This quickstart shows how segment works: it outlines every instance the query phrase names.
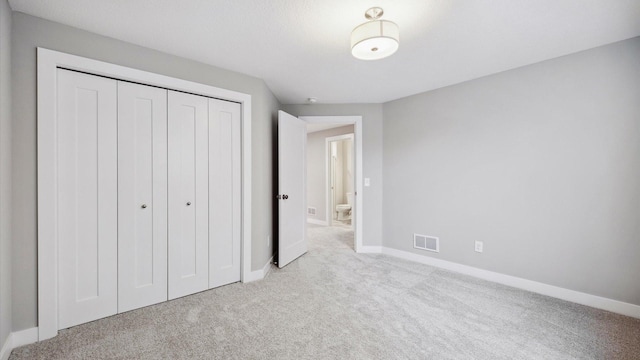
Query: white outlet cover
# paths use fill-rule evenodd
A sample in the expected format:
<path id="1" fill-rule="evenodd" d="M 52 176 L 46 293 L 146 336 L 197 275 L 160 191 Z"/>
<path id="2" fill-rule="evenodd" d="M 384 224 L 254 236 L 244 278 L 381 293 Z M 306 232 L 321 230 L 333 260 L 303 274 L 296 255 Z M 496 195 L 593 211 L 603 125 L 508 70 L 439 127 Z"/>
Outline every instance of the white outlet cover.
<path id="1" fill-rule="evenodd" d="M 370 186 L 370 178 L 364 178 L 364 186 Z"/>
<path id="2" fill-rule="evenodd" d="M 481 241 L 475 241 L 475 251 L 481 253 L 483 252 L 483 242 Z"/>

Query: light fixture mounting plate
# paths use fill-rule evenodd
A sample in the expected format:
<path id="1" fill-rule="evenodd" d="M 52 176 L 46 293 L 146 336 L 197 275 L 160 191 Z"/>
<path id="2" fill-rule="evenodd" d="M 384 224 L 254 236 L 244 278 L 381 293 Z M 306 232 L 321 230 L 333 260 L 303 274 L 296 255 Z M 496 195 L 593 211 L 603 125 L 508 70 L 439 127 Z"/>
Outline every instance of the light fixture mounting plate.
<path id="1" fill-rule="evenodd" d="M 365 12 L 365 18 L 369 20 L 375 20 L 380 18 L 384 13 L 383 9 L 379 7 L 372 7 Z"/>

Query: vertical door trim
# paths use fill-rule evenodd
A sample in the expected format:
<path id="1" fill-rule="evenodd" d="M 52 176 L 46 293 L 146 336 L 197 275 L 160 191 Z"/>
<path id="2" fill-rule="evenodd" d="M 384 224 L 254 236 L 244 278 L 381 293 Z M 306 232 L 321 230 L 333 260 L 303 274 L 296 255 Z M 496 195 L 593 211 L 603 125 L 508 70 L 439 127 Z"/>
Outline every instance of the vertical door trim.
<path id="1" fill-rule="evenodd" d="M 241 255 L 242 267 L 241 278 L 243 282 L 254 280 L 258 277 L 251 270 L 251 128 L 252 108 L 251 95 L 144 71 L 37 47 L 37 144 L 38 238 L 38 337 L 40 341 L 56 336 L 58 332 L 58 277 L 57 202 L 56 198 L 57 180 L 57 139 L 57 68 L 64 68 L 102 76 L 180 91 L 241 103 L 242 145 L 242 246 Z"/>
<path id="2" fill-rule="evenodd" d="M 363 185 L 363 165 L 362 116 L 299 116 L 299 118 L 309 123 L 339 124 L 350 125 L 354 125 L 354 130 L 353 134 L 354 138 L 353 144 L 354 148 L 355 174 L 354 178 L 355 186 L 354 188 L 355 192 L 354 196 L 355 210 L 355 224 L 354 229 L 355 235 L 354 246 L 355 252 L 361 252 L 363 248 L 363 200 L 364 196 Z M 306 210 L 306 202 L 305 207 Z"/>

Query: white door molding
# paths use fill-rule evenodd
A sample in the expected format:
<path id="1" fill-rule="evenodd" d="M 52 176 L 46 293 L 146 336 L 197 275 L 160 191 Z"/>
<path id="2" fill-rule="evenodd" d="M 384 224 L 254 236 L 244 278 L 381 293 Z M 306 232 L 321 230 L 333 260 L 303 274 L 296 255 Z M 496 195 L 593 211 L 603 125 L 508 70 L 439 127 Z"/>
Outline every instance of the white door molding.
<path id="1" fill-rule="evenodd" d="M 354 125 L 354 148 L 355 174 L 354 178 L 355 186 L 354 202 L 355 204 L 355 219 L 351 221 L 354 223 L 355 241 L 354 248 L 356 252 L 360 252 L 363 247 L 363 200 L 364 196 L 363 187 L 363 162 L 362 131 L 363 127 L 362 120 L 362 116 L 300 116 L 299 118 L 309 123 L 339 124 L 350 125 Z"/>
<path id="2" fill-rule="evenodd" d="M 57 68 L 63 68 L 123 80 L 211 97 L 240 103 L 242 110 L 242 243 L 242 281 L 249 281 L 251 277 L 251 95 L 135 69 L 42 48 L 37 48 L 37 111 L 38 201 L 38 337 L 40 341 L 56 336 L 58 331 L 58 274 L 57 203 L 57 138 Z"/>

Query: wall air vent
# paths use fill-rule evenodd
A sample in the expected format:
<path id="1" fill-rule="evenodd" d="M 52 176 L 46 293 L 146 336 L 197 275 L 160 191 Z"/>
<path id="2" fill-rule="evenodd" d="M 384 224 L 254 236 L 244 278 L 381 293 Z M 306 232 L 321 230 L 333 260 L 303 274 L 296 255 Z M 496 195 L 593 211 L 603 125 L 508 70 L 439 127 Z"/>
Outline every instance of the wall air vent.
<path id="1" fill-rule="evenodd" d="M 439 238 L 437 237 L 422 235 L 414 233 L 414 248 L 435 252 L 439 252 Z"/>
<path id="2" fill-rule="evenodd" d="M 316 215 L 316 208 L 314 207 L 308 207 L 307 210 L 307 215 Z"/>

